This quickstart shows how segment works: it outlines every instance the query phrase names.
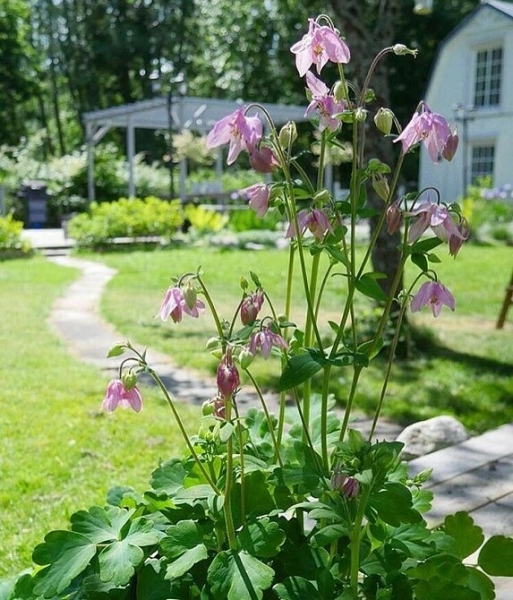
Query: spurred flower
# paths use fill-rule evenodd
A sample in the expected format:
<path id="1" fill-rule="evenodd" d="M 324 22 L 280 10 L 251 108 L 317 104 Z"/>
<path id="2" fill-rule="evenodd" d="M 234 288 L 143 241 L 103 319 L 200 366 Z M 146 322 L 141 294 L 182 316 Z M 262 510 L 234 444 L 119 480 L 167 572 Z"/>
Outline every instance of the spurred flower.
<path id="1" fill-rule="evenodd" d="M 323 210 L 318 209 L 313 209 L 309 210 L 305 209 L 298 213 L 298 221 L 301 234 L 308 228 L 313 234 L 317 240 L 322 241 L 327 232 L 334 232 L 327 216 Z M 294 224 L 292 221 L 288 227 L 285 237 L 293 237 L 296 233 Z"/>
<path id="2" fill-rule="evenodd" d="M 414 312 L 421 310 L 425 305 L 430 307 L 435 317 L 439 315 L 444 304 L 445 305 L 454 311 L 455 307 L 455 301 L 453 296 L 449 290 L 444 285 L 437 281 L 428 281 L 423 284 L 411 302 L 411 311 Z"/>
<path id="3" fill-rule="evenodd" d="M 121 379 L 112 379 L 108 385 L 106 393 L 102 403 L 102 408 L 109 412 L 113 412 L 119 405 L 123 408 L 131 407 L 135 412 L 139 412 L 142 408 L 142 397 L 138 388 L 134 385 L 128 389 L 125 386 Z"/>
<path id="4" fill-rule="evenodd" d="M 219 392 L 224 398 L 232 396 L 237 390 L 240 385 L 240 379 L 238 371 L 232 359 L 231 352 L 229 350 L 223 357 L 217 368 L 217 384 Z"/>
<path id="5" fill-rule="evenodd" d="M 413 243 L 417 241 L 430 226 L 436 236 L 443 241 L 449 243 L 453 237 L 453 247 L 457 251 L 461 245 L 468 237 L 468 226 L 466 230 L 455 223 L 449 211 L 445 206 L 430 202 L 423 202 L 416 208 L 409 213 L 414 219 L 408 233 L 408 239 L 409 243 Z M 459 246 L 455 239 L 460 240 Z M 450 250 L 451 254 L 455 254 Z"/>
<path id="6" fill-rule="evenodd" d="M 272 330 L 272 323 L 251 335 L 248 345 L 249 350 L 254 356 L 260 348 L 261 355 L 266 359 L 269 357 L 271 350 L 273 346 L 287 350 L 289 346 L 283 337 Z"/>
<path id="7" fill-rule="evenodd" d="M 231 114 L 218 121 L 208 135 L 206 141 L 207 148 L 214 148 L 225 144 L 229 144 L 229 148 L 227 164 L 232 164 L 237 158 L 241 151 L 246 150 L 250 147 L 256 147 L 262 136 L 263 126 L 258 116 L 245 116 L 243 108 L 239 108 Z"/>
<path id="8" fill-rule="evenodd" d="M 178 286 L 168 288 L 164 299 L 159 310 L 159 316 L 165 322 L 170 316 L 175 323 L 182 321 L 183 312 L 195 318 L 199 317 L 199 311 L 205 309 L 205 304 L 197 298 L 196 292 L 190 281 L 186 286 L 185 295 Z"/>
<path id="9" fill-rule="evenodd" d="M 270 147 L 264 147 L 259 148 L 248 145 L 248 149 L 250 166 L 256 171 L 262 173 L 269 173 L 275 170 L 279 166 L 279 162 Z"/>
<path id="10" fill-rule="evenodd" d="M 448 142 L 451 135 L 451 130 L 445 118 L 438 114 L 432 112 L 423 100 L 409 123 L 398 137 L 393 142 L 401 141 L 403 155 L 419 142 L 423 142 L 426 147 L 433 162 L 437 162 Z"/>
<path id="11" fill-rule="evenodd" d="M 264 295 L 262 290 L 257 290 L 255 293 L 247 295 L 242 301 L 240 310 L 241 320 L 244 325 L 250 325 L 254 323 L 263 304 L 264 300 Z"/>
<path id="12" fill-rule="evenodd" d="M 258 183 L 250 186 L 239 191 L 239 194 L 248 196 L 249 201 L 249 205 L 256 213 L 259 217 L 263 217 L 268 210 L 270 191 L 268 186 L 262 183 Z"/>
<path id="13" fill-rule="evenodd" d="M 159 310 L 159 315 L 162 321 L 166 321 L 170 316 L 175 323 L 182 321 L 184 300 L 183 295 L 179 287 L 170 287 L 167 291 L 164 299 Z"/>
<path id="14" fill-rule="evenodd" d="M 392 235 L 400 230 L 403 220 L 403 212 L 400 207 L 400 201 L 395 201 L 391 204 L 390 204 L 386 211 L 386 217 L 387 229 L 388 233 Z"/>
<path id="15" fill-rule="evenodd" d="M 333 132 L 337 130 L 342 122 L 336 117 L 345 110 L 345 106 L 344 102 L 335 100 L 334 96 L 329 94 L 329 89 L 322 81 L 318 79 L 309 71 L 306 75 L 307 84 L 311 93 L 312 99 L 305 113 L 305 117 L 316 111 L 319 116 L 319 130 L 328 129 Z"/>
<path id="16" fill-rule="evenodd" d="M 462 218 L 461 222 L 456 226 L 458 234 L 454 234 L 449 237 L 449 251 L 452 256 L 456 257 L 456 256 L 464 242 L 467 240 L 470 234 L 470 228 L 466 219 Z"/>
<path id="17" fill-rule="evenodd" d="M 300 76 L 304 76 L 312 64 L 316 64 L 317 72 L 320 73 L 324 65 L 329 61 L 336 63 L 348 63 L 350 59 L 350 51 L 346 43 L 329 26 L 320 26 L 314 19 L 309 19 L 309 27 L 308 31 L 299 42 L 295 43 L 291 48 L 291 52 L 296 55 L 296 66 Z"/>
<path id="18" fill-rule="evenodd" d="M 442 156 L 446 161 L 451 161 L 455 154 L 459 144 L 459 138 L 456 127 L 451 132 L 445 145 L 442 151 Z"/>

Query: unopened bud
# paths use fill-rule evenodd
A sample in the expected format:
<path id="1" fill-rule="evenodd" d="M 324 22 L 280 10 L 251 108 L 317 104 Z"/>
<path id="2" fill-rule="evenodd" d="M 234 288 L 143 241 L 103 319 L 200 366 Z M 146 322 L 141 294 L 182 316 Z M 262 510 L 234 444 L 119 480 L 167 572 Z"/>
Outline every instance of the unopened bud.
<path id="1" fill-rule="evenodd" d="M 250 366 L 254 359 L 254 354 L 249 351 L 249 349 L 245 348 L 243 349 L 242 349 L 239 355 L 239 359 L 240 365 L 242 369 L 246 369 Z"/>
<path id="2" fill-rule="evenodd" d="M 455 154 L 458 147 L 459 142 L 459 138 L 456 127 L 451 133 L 448 138 L 446 143 L 442 151 L 442 156 L 446 161 L 451 161 Z"/>
<path id="3" fill-rule="evenodd" d="M 389 197 L 390 191 L 389 185 L 387 179 L 383 175 L 379 174 L 372 174 L 372 185 L 374 190 L 381 199 L 387 201 Z"/>
<path id="4" fill-rule="evenodd" d="M 298 136 L 296 124 L 292 121 L 288 121 L 281 129 L 278 136 L 278 140 L 280 144 L 283 148 L 287 148 L 291 146 L 296 140 Z"/>
<path id="5" fill-rule="evenodd" d="M 325 188 L 317 192 L 313 198 L 314 203 L 316 203 L 316 205 L 326 203 L 330 201 L 330 192 Z"/>
<path id="6" fill-rule="evenodd" d="M 121 355 L 125 353 L 126 348 L 126 344 L 122 342 L 121 342 L 114 344 L 109 350 L 107 354 L 107 358 L 116 357 Z"/>
<path id="7" fill-rule="evenodd" d="M 348 95 L 347 87 L 344 82 L 340 81 L 337 81 L 333 89 L 333 93 L 334 99 L 338 102 L 342 101 L 347 99 Z"/>
<path id="8" fill-rule="evenodd" d="M 203 416 L 209 416 L 213 414 L 214 410 L 214 406 L 211 400 L 208 400 L 202 403 L 201 411 Z"/>
<path id="9" fill-rule="evenodd" d="M 197 292 L 190 279 L 185 286 L 183 290 L 183 297 L 186 304 L 189 309 L 192 310 L 195 308 L 197 299 Z"/>
<path id="10" fill-rule="evenodd" d="M 123 386 L 127 391 L 132 389 L 136 386 L 137 382 L 137 377 L 135 373 L 130 369 L 129 369 L 122 374 L 121 379 Z"/>
<path id="11" fill-rule="evenodd" d="M 230 356 L 228 354 L 223 357 L 223 360 L 219 363 L 217 371 L 217 385 L 219 391 L 223 397 L 231 397 L 239 387 L 240 383 L 239 373 Z"/>
<path id="12" fill-rule="evenodd" d="M 360 107 L 358 108 L 357 108 L 355 112 L 355 116 L 356 120 L 360 122 L 364 122 L 366 120 L 368 112 L 367 110 Z"/>
<path id="13" fill-rule="evenodd" d="M 379 108 L 374 117 L 375 124 L 379 131 L 380 131 L 386 135 L 389 135 L 391 131 L 394 119 L 393 118 L 393 113 L 390 109 L 386 108 Z"/>
<path id="14" fill-rule="evenodd" d="M 418 49 L 411 49 L 406 46 L 407 45 L 401 44 L 395 44 L 392 48 L 392 50 L 395 54 L 400 56 L 403 55 L 412 55 L 416 57 L 418 53 Z"/>
<path id="15" fill-rule="evenodd" d="M 400 209 L 398 200 L 389 206 L 386 211 L 386 220 L 388 233 L 392 235 L 397 232 L 400 228 L 403 220 L 403 211 Z"/>

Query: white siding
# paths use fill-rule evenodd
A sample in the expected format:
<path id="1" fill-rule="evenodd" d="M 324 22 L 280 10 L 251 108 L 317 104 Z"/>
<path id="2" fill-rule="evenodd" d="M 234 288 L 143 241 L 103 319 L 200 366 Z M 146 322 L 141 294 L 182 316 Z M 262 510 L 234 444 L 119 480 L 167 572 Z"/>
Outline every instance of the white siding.
<path id="1" fill-rule="evenodd" d="M 472 113 L 472 120 L 468 121 L 468 142 L 465 149 L 463 123 L 458 123 L 460 146 L 452 162 L 433 164 L 427 153 L 422 148 L 420 159 L 420 188 L 432 185 L 439 189 L 443 202 L 457 201 L 462 196 L 464 174 L 463 159 L 465 153 L 468 167 L 468 181 L 470 182 L 470 158 L 472 145 L 485 145 L 491 142 L 495 143 L 495 163 L 494 186 L 513 182 L 513 18 L 483 4 L 444 44 L 439 54 L 427 91 L 426 100 L 432 110 L 445 116 L 448 121 L 455 123 L 454 107 L 459 104 L 469 108 L 474 102 L 475 60 L 477 51 L 488 48 L 503 47 L 501 101 L 500 106 L 476 109 Z"/>

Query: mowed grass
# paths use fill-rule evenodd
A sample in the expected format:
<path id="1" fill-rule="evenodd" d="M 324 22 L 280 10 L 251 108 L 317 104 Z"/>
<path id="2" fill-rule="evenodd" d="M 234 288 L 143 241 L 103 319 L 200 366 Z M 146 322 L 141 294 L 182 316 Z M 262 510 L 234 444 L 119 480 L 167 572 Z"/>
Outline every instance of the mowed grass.
<path id="1" fill-rule="evenodd" d="M 455 314 L 445 309 L 437 320 L 427 308 L 423 313 L 409 316 L 415 330 L 411 356 L 408 361 L 397 361 L 385 403 L 384 414 L 404 424 L 440 414 L 454 414 L 473 432 L 480 432 L 513 420 L 513 308 L 504 330 L 496 330 L 495 325 L 512 269 L 512 249 L 504 246 L 490 247 L 466 245 L 455 260 L 446 255 L 445 245 L 436 250 L 443 262 L 436 266 L 441 281 L 453 291 L 457 305 Z M 118 274 L 109 285 L 102 304 L 103 313 L 127 338 L 168 353 L 178 364 L 192 367 L 212 376 L 217 363 L 204 348 L 209 337 L 216 334 L 208 313 L 197 320 L 185 319 L 181 324 L 161 323 L 155 316 L 171 277 L 195 270 L 201 265 L 205 279 L 223 319 L 231 320 L 240 294 L 239 279 L 241 275 L 249 279 L 249 271 L 256 271 L 270 296 L 275 298 L 277 313 L 283 310 L 288 252 L 275 250 L 251 251 L 229 251 L 191 248 L 163 250 L 155 252 L 109 253 L 96 258 L 118 269 Z M 364 372 L 356 403 L 358 409 L 371 414 L 376 404 L 385 367 L 384 361 L 377 360 Z M 330 279 L 322 318 L 337 320 L 344 299 L 340 277 Z M 339 402 L 344 403 L 350 382 L 350 370 L 340 369 L 333 374 L 332 388 Z M 278 377 L 278 365 L 260 362 L 253 367 L 269 386 Z M 295 281 L 295 296 L 292 317 L 301 325 L 304 296 L 299 277 Z M 406 280 L 411 280 L 418 272 L 414 266 L 408 268 Z"/>
<path id="2" fill-rule="evenodd" d="M 166 405 L 153 390 L 144 389 L 145 409 L 139 414 L 121 410 L 109 416 L 99 410 L 107 382 L 107 376 L 75 359 L 48 326 L 47 319 L 53 301 L 78 274 L 73 270 L 57 266 L 40 257 L 0 262 L 0 293 L 2 313 L 0 332 L 0 575 L 13 574 L 30 565 L 32 548 L 52 529 L 66 527 L 71 513 L 97 503 L 104 505 L 107 490 L 116 485 L 131 485 L 142 491 L 146 488 L 150 474 L 160 461 L 182 453 L 183 444 Z M 191 433 L 197 432 L 199 410 L 185 406 L 180 409 Z"/>

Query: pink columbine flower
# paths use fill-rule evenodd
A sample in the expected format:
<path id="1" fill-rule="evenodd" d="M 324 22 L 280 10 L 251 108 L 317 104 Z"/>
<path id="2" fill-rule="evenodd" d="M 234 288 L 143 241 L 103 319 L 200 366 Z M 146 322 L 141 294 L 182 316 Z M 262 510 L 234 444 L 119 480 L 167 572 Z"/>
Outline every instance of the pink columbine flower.
<path id="1" fill-rule="evenodd" d="M 268 186 L 262 183 L 258 183 L 250 186 L 239 191 L 239 195 L 246 195 L 249 199 L 249 205 L 256 213 L 259 217 L 263 217 L 268 210 L 270 191 Z"/>
<path id="2" fill-rule="evenodd" d="M 249 161 L 251 167 L 256 171 L 262 173 L 270 173 L 279 167 L 279 162 L 270 147 L 263 147 L 259 148 L 248 145 Z"/>
<path id="3" fill-rule="evenodd" d="M 445 118 L 438 114 L 432 112 L 424 101 L 420 103 L 418 111 L 414 114 L 411 120 L 394 142 L 401 141 L 403 155 L 419 142 L 423 142 L 426 147 L 433 162 L 438 162 L 439 157 L 448 143 L 449 139 L 452 134 L 449 126 Z"/>
<path id="4" fill-rule="evenodd" d="M 259 348 L 264 360 L 268 358 L 273 346 L 286 350 L 288 349 L 288 345 L 284 338 L 280 335 L 275 333 L 272 329 L 272 323 L 266 327 L 252 334 L 248 344 L 248 348 L 251 354 L 255 355 Z"/>
<path id="5" fill-rule="evenodd" d="M 102 403 L 102 408 L 109 412 L 113 412 L 119 405 L 123 408 L 131 407 L 135 412 L 139 412 L 142 408 L 142 397 L 140 392 L 135 385 L 129 389 L 126 388 L 121 379 L 112 379 L 108 385 L 106 393 Z"/>
<path id="6" fill-rule="evenodd" d="M 240 385 L 240 377 L 237 368 L 232 360 L 231 352 L 227 351 L 217 368 L 217 385 L 221 396 L 225 398 L 230 397 L 236 392 Z"/>
<path id="7" fill-rule="evenodd" d="M 194 318 L 198 318 L 201 310 L 205 309 L 205 304 L 196 297 L 195 291 L 191 290 L 192 285 L 186 288 L 185 295 L 178 286 L 168 288 L 164 299 L 159 310 L 159 316 L 165 322 L 170 316 L 175 323 L 182 321 L 183 312 Z"/>
<path id="8" fill-rule="evenodd" d="M 229 149 L 227 161 L 228 165 L 233 164 L 241 151 L 246 150 L 250 147 L 256 147 L 262 136 L 263 126 L 258 116 L 246 116 L 242 107 L 231 114 L 218 121 L 208 135 L 206 141 L 207 148 L 214 148 L 229 143 Z"/>
<path id="9" fill-rule="evenodd" d="M 255 321 L 262 307 L 264 300 L 264 295 L 262 290 L 257 290 L 255 293 L 247 295 L 242 301 L 240 310 L 241 320 L 244 325 L 252 325 Z"/>
<path id="10" fill-rule="evenodd" d="M 461 222 L 456 226 L 457 234 L 452 234 L 449 238 L 449 252 L 454 258 L 463 244 L 468 238 L 470 234 L 470 228 L 466 219 L 462 218 Z"/>
<path id="11" fill-rule="evenodd" d="M 350 59 L 350 50 L 344 41 L 328 26 L 320 26 L 314 19 L 309 19 L 309 27 L 308 31 L 299 42 L 295 43 L 291 48 L 291 52 L 296 55 L 296 66 L 300 76 L 304 76 L 312 64 L 316 65 L 318 74 L 325 64 L 329 61 L 336 63 L 348 63 Z"/>
<path id="12" fill-rule="evenodd" d="M 398 200 L 390 204 L 386 211 L 386 216 L 387 230 L 390 235 L 394 234 L 400 230 L 403 220 L 403 212 L 400 207 L 400 201 Z"/>
<path id="13" fill-rule="evenodd" d="M 457 132 L 457 128 L 454 128 L 451 132 L 445 145 L 442 151 L 442 157 L 448 161 L 452 161 L 453 158 L 457 150 L 459 143 L 459 137 Z"/>
<path id="14" fill-rule="evenodd" d="M 170 287 L 167 291 L 164 299 L 159 310 L 159 315 L 162 321 L 166 321 L 170 316 L 175 323 L 182 321 L 184 300 L 183 295 L 179 287 Z"/>
<path id="15" fill-rule="evenodd" d="M 345 104 L 341 101 L 335 100 L 334 96 L 329 94 L 329 89 L 322 81 L 317 78 L 309 71 L 306 75 L 307 84 L 312 96 L 312 99 L 304 115 L 309 116 L 313 111 L 317 111 L 319 118 L 319 132 L 328 129 L 333 132 L 337 130 L 341 123 L 337 116 L 345 110 Z"/>
<path id="16" fill-rule="evenodd" d="M 339 471 L 333 473 L 331 478 L 331 482 L 333 489 L 338 491 L 344 496 L 349 499 L 355 498 L 359 492 L 360 486 L 359 482 L 355 477 L 349 476 Z"/>
<path id="17" fill-rule="evenodd" d="M 464 241 L 468 238 L 468 233 L 463 228 L 459 228 L 454 222 L 449 210 L 445 206 L 434 203 L 428 201 L 421 204 L 415 209 L 410 212 L 409 215 L 415 217 L 408 233 L 408 239 L 409 243 L 413 243 L 417 241 L 430 226 L 436 236 L 444 242 L 450 242 L 451 238 L 455 238 L 453 241 L 453 247 L 457 248 L 456 252 Z M 459 247 L 456 242 L 456 239 L 460 240 Z"/>
<path id="18" fill-rule="evenodd" d="M 411 305 L 411 311 L 414 312 L 421 310 L 425 306 L 429 306 L 436 318 L 440 313 L 443 305 L 448 306 L 453 312 L 455 309 L 455 301 L 453 296 L 449 290 L 442 284 L 437 281 L 428 281 L 423 284 L 412 300 Z"/>
<path id="19" fill-rule="evenodd" d="M 300 231 L 302 233 L 308 228 L 313 234 L 318 241 L 322 241 L 327 232 L 333 233 L 333 230 L 327 216 L 323 210 L 318 209 L 313 209 L 309 210 L 305 209 L 298 213 L 298 219 Z M 288 227 L 285 237 L 289 238 L 296 235 L 295 227 L 293 222 L 291 222 Z"/>

